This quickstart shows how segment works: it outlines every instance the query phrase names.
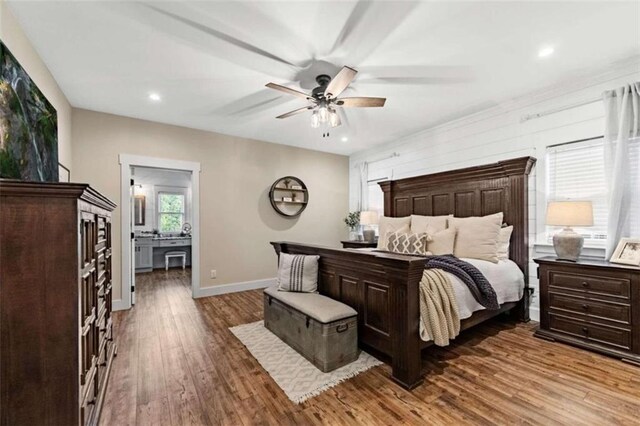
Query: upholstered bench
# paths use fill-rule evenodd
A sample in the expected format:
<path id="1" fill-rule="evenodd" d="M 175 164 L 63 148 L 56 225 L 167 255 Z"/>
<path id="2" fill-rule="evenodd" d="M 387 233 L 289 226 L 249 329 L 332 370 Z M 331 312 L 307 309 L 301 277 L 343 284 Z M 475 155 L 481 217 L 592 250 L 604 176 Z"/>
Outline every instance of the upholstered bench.
<path id="1" fill-rule="evenodd" d="M 277 287 L 271 287 L 264 290 L 264 326 L 307 359 L 323 372 L 328 372 L 355 361 L 359 355 L 357 344 L 357 312 L 347 305 L 316 293 L 304 293 L 279 291 Z"/>

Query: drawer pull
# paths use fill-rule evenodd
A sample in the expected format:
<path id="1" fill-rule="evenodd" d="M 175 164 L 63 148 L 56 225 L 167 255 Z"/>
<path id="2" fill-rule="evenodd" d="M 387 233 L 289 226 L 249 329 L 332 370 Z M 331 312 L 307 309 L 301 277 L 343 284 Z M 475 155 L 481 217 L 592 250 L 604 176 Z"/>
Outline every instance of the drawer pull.
<path id="1" fill-rule="evenodd" d="M 583 304 L 582 307 L 584 310 L 588 310 L 589 308 L 590 307 L 586 304 Z"/>
<path id="2" fill-rule="evenodd" d="M 337 333 L 341 333 L 344 332 L 348 330 L 348 324 L 340 324 L 342 325 L 338 325 L 336 329 Z"/>
<path id="3" fill-rule="evenodd" d="M 586 327 L 582 327 L 582 330 L 585 334 L 588 333 L 589 329 Z"/>
<path id="4" fill-rule="evenodd" d="M 582 285 L 585 289 L 586 288 L 589 286 L 588 282 L 584 281 L 583 283 L 582 281 Z"/>

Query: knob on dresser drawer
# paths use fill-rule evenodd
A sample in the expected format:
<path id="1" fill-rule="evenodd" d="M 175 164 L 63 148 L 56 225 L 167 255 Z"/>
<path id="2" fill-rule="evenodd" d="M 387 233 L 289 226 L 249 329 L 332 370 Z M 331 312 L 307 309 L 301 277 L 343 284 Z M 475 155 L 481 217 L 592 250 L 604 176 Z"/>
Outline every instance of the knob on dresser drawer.
<path id="1" fill-rule="evenodd" d="M 582 282 L 582 286 L 586 288 L 587 287 L 589 286 L 588 282 L 584 281 Z"/>

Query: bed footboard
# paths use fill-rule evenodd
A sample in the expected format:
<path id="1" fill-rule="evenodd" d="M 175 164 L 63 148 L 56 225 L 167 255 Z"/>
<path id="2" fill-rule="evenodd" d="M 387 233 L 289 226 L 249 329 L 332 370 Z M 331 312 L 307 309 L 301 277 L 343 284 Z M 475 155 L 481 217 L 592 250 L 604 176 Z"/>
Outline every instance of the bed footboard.
<path id="1" fill-rule="evenodd" d="M 390 357 L 392 368 L 392 379 L 401 386 L 407 389 L 414 388 L 422 383 L 421 340 L 419 336 L 419 307 L 418 288 L 425 262 L 424 258 L 382 252 L 329 248 L 318 246 L 286 242 L 271 242 L 277 253 L 320 255 L 319 274 L 319 293 L 340 301 L 354 308 L 358 313 L 358 337 L 360 346 L 369 347 Z"/>

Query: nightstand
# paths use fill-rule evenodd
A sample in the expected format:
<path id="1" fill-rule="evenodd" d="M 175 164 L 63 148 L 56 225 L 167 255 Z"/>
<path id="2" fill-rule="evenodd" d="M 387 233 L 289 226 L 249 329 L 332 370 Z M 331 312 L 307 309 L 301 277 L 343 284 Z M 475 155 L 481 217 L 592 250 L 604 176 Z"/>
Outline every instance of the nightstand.
<path id="1" fill-rule="evenodd" d="M 549 340 L 561 342 L 619 358 L 630 363 L 640 366 L 640 268 L 615 264 L 601 260 L 593 260 L 581 259 L 577 262 L 558 261 L 555 257 L 545 257 L 533 260 L 538 264 L 538 276 L 540 280 L 540 325 L 534 336 Z"/>
<path id="2" fill-rule="evenodd" d="M 341 241 L 343 248 L 376 248 L 377 246 L 377 242 L 357 241 Z"/>

